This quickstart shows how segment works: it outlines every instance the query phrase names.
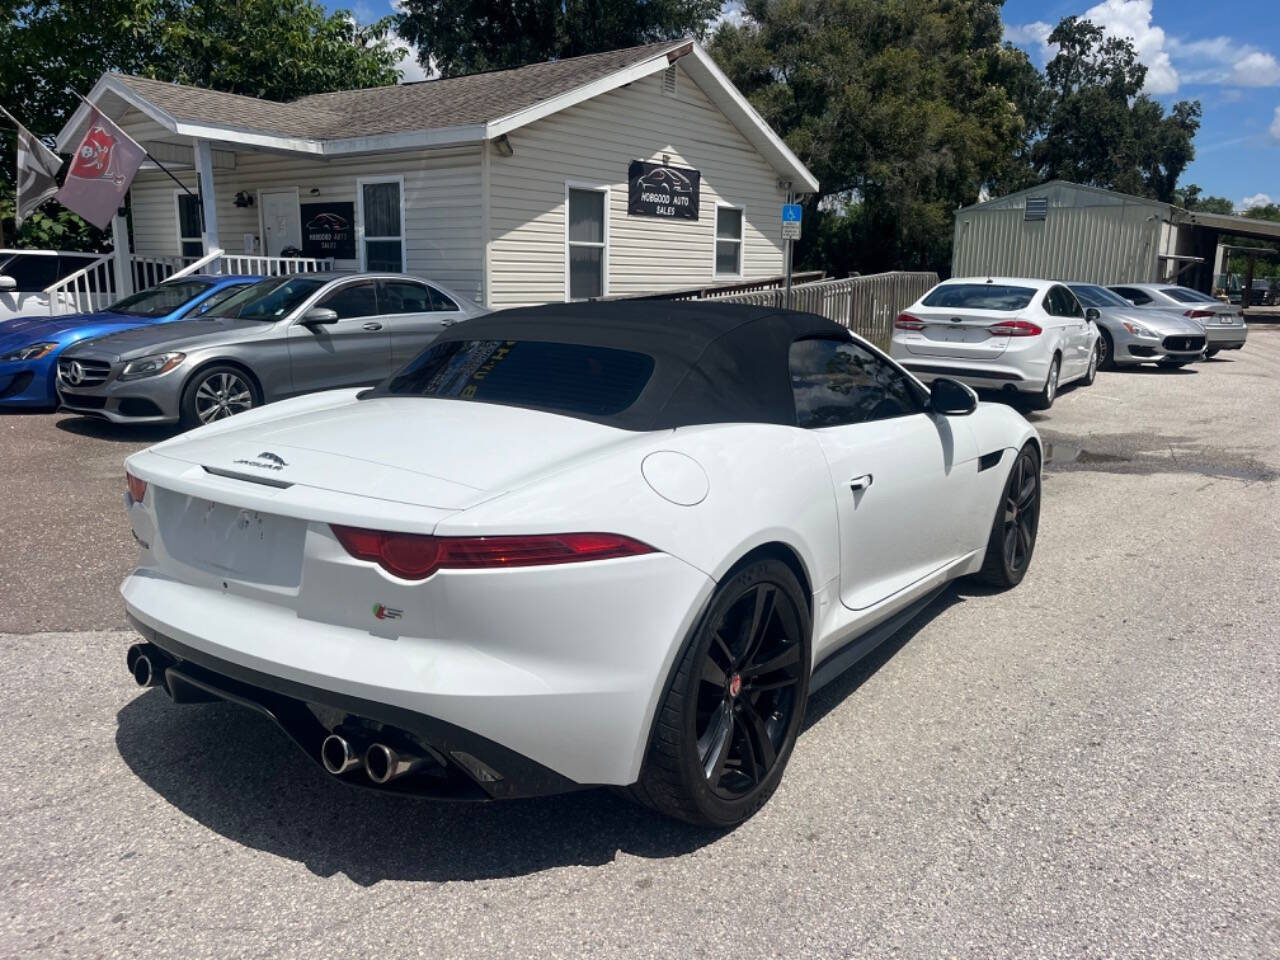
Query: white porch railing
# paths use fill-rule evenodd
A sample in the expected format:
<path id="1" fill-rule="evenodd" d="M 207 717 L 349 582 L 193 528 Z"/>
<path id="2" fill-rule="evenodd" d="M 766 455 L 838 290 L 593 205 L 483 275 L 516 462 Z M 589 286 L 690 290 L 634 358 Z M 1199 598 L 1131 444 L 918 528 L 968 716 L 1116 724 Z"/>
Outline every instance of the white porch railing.
<path id="1" fill-rule="evenodd" d="M 43 290 L 48 297 L 49 312 L 52 316 L 100 310 L 115 299 L 114 254 L 106 254 L 94 260 L 83 268 L 67 276 Z"/>
<path id="2" fill-rule="evenodd" d="M 168 279 L 200 273 L 216 273 L 239 276 L 252 275 L 273 276 L 299 273 L 332 272 L 334 262 L 332 258 L 281 257 L 241 254 L 227 254 L 224 250 L 216 249 L 170 274 Z"/>
<path id="3" fill-rule="evenodd" d="M 135 291 L 139 291 L 163 282 L 183 270 L 192 262 L 192 258 L 177 256 L 148 256 L 130 255 L 129 265 Z"/>

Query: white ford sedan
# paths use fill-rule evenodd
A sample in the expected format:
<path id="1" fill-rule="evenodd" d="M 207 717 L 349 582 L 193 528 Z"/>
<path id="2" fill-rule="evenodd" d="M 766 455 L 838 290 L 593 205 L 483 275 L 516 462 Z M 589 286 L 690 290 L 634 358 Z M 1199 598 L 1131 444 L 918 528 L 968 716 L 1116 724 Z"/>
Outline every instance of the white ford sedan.
<path id="1" fill-rule="evenodd" d="M 1039 437 L 1022 416 L 944 377 L 927 389 L 883 354 L 832 322 L 810 314 L 727 304 L 573 303 L 508 311 L 458 324 L 381 386 L 287 399 L 190 432 L 128 458 L 128 514 L 141 557 L 122 587 L 127 613 L 143 636 L 126 660 L 139 685 L 161 685 L 175 702 L 223 698 L 266 713 L 338 780 L 385 790 L 477 799 L 528 796 L 597 785 L 629 787 L 634 798 L 676 818 L 723 826 L 743 821 L 766 801 L 782 776 L 811 694 L 908 621 L 952 579 L 970 574 L 1009 588 L 1024 577 L 1035 550 L 1041 491 Z"/>
<path id="2" fill-rule="evenodd" d="M 1035 409 L 1047 409 L 1053 404 L 1060 386 L 1078 380 L 1087 385 L 1094 381 L 1099 362 L 1097 309 L 1083 307 L 1067 285 L 1054 281 L 1018 278 L 956 278 L 941 282 L 895 319 L 890 354 L 925 382 L 939 376 L 951 377 L 973 386 L 1023 394 Z"/>

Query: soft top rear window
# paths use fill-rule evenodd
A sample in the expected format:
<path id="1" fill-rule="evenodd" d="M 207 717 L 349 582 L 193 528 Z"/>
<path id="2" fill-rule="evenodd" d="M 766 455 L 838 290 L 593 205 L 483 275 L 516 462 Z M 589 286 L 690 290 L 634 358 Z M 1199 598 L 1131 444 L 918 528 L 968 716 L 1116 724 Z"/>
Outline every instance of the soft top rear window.
<path id="1" fill-rule="evenodd" d="M 414 396 L 460 399 L 546 410 L 576 416 L 597 418 L 619 414 L 635 403 L 654 370 L 654 359 L 645 353 L 588 345 L 543 341 L 499 340 L 454 340 L 433 344 L 377 391 L 377 395 Z"/>
<path id="2" fill-rule="evenodd" d="M 929 307 L 1007 311 L 1019 310 L 1028 306 L 1036 292 L 1034 288 L 1009 285 L 981 283 L 975 284 L 956 283 L 939 285 L 924 298 L 923 305 Z"/>

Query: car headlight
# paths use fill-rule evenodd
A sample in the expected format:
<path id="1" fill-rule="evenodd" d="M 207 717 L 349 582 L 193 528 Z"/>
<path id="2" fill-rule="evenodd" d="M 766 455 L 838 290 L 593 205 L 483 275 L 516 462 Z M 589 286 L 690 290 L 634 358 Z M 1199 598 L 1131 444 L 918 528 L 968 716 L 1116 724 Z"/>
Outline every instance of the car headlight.
<path id="1" fill-rule="evenodd" d="M 41 342 L 24 347 L 0 357 L 0 361 L 24 361 L 41 359 L 57 348 L 58 344 L 54 342 Z"/>
<path id="2" fill-rule="evenodd" d="M 1135 336 L 1153 339 L 1158 339 L 1160 335 L 1137 323 L 1127 321 L 1123 321 L 1123 325 L 1128 332 Z"/>
<path id="3" fill-rule="evenodd" d="M 185 358 L 185 354 L 180 352 L 169 352 L 145 357 L 127 362 L 119 375 L 118 380 L 131 380 L 154 376 L 168 372 L 178 366 Z"/>

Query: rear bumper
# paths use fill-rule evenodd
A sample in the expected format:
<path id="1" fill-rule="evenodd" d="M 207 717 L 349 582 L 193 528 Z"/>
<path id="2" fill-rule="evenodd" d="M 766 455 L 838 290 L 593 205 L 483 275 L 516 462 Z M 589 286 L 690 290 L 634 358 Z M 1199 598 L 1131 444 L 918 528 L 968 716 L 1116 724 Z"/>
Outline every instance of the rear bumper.
<path id="1" fill-rule="evenodd" d="M 1205 328 L 1209 349 L 1241 349 L 1247 340 L 1247 326 L 1220 327 L 1206 326 Z"/>
<path id="2" fill-rule="evenodd" d="M 1038 391 L 1043 383 L 1029 381 L 1024 373 L 1016 367 L 993 364 L 978 364 L 941 359 L 917 360 L 898 357 L 898 362 L 923 381 L 928 382 L 937 377 L 947 377 L 959 380 L 971 386 L 992 389 L 1012 388 L 1022 391 Z"/>
<path id="3" fill-rule="evenodd" d="M 229 578 L 195 584 L 174 579 L 156 566 L 139 567 L 121 586 L 127 612 L 146 636 L 177 659 L 274 695 L 408 731 L 446 756 L 451 744 L 470 743 L 483 753 L 460 746 L 515 783 L 504 797 L 596 784 L 627 785 L 637 779 L 657 701 L 676 652 L 714 586 L 707 576 L 672 556 L 653 554 L 620 560 L 491 571 L 442 571 L 420 584 L 408 585 L 357 561 L 340 580 L 304 584 L 293 604 L 256 594 Z M 315 757 L 319 722 L 289 734 Z M 372 604 L 393 608 L 394 619 L 382 619 Z M 242 697 L 254 704 L 263 700 L 251 691 Z M 344 722 L 331 716 L 325 733 Z M 489 795 L 498 796 L 491 784 L 478 784 Z"/>

